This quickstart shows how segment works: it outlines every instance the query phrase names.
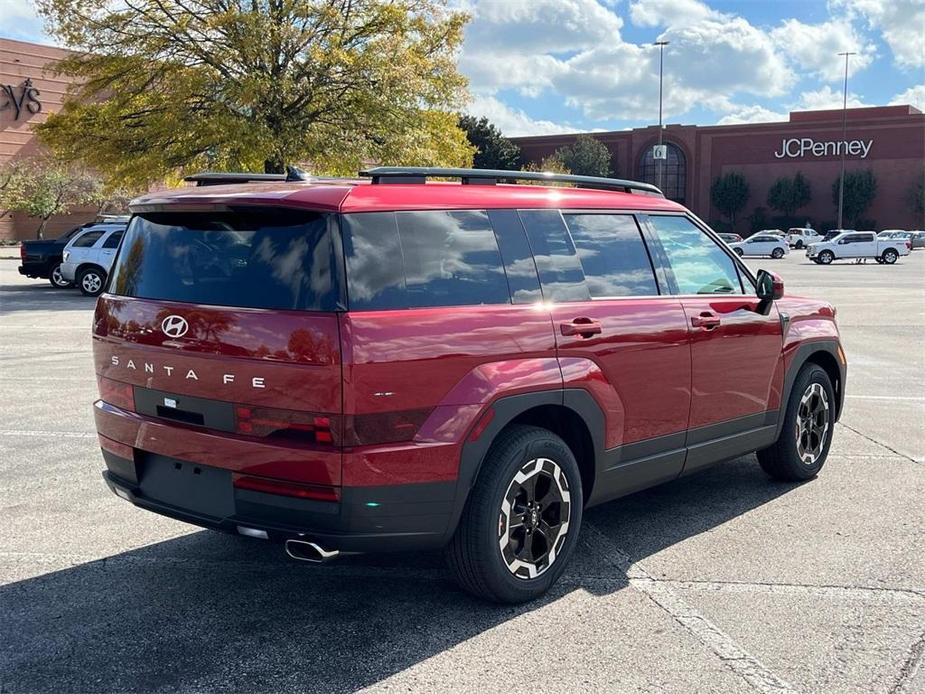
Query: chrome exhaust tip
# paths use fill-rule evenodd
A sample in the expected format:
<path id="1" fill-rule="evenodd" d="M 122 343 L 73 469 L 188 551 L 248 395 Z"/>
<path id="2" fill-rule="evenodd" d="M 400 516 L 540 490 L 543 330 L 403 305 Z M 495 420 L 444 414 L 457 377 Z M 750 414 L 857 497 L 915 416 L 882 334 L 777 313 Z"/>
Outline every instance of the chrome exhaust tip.
<path id="1" fill-rule="evenodd" d="M 340 553 L 338 550 L 327 550 L 313 542 L 295 539 L 288 539 L 285 543 L 285 550 L 288 556 L 295 560 L 306 561 L 312 563 L 324 563 L 338 557 Z"/>

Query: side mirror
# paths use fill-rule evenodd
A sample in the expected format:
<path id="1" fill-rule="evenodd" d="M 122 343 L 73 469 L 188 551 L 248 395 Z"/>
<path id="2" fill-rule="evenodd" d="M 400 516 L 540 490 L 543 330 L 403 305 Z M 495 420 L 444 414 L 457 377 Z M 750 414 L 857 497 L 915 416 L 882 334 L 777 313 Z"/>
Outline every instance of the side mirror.
<path id="1" fill-rule="evenodd" d="M 782 298 L 784 294 L 784 284 L 782 278 L 776 273 L 763 270 L 759 270 L 757 277 L 757 284 L 756 289 L 758 298 L 764 301 L 773 301 Z"/>

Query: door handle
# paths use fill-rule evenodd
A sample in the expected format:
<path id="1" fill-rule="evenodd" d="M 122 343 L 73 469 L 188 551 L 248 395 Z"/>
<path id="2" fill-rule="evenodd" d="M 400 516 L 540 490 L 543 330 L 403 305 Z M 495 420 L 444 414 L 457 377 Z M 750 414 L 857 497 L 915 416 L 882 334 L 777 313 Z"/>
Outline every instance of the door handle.
<path id="1" fill-rule="evenodd" d="M 602 327 L 601 322 L 584 317 L 574 318 L 571 322 L 566 322 L 560 323 L 560 330 L 563 336 L 573 336 L 577 335 L 586 338 L 602 333 Z"/>
<path id="2" fill-rule="evenodd" d="M 702 328 L 709 331 L 713 330 L 720 326 L 722 320 L 715 313 L 708 311 L 702 311 L 699 316 L 693 316 L 691 319 L 691 323 L 694 328 Z"/>

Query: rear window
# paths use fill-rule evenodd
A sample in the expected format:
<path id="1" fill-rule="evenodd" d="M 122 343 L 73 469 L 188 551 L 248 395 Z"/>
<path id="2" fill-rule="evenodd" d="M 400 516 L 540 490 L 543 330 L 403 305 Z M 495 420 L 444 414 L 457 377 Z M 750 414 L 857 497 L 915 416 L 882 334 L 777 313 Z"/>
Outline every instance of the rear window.
<path id="1" fill-rule="evenodd" d="M 432 211 L 385 213 L 363 213 L 344 215 L 342 227 L 350 310 L 371 310 L 512 303 L 496 238 L 486 211 Z"/>
<path id="2" fill-rule="evenodd" d="M 317 213 L 254 209 L 225 213 L 154 213 L 135 217 L 129 226 L 113 269 L 109 287 L 111 293 L 124 296 L 210 305 L 254 308 L 332 311 L 339 307 L 339 282 L 328 216 Z"/>

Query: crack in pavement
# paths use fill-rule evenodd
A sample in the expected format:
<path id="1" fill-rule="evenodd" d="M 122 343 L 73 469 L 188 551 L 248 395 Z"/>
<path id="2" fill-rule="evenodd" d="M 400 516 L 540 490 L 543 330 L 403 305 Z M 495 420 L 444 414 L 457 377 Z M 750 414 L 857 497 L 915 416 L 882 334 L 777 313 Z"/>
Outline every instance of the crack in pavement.
<path id="1" fill-rule="evenodd" d="M 900 670 L 900 672 L 894 685 L 890 690 L 891 694 L 900 694 L 907 691 L 925 659 L 925 631 L 919 638 L 910 649 L 910 653 Z"/>
<path id="2" fill-rule="evenodd" d="M 908 461 L 918 464 L 922 464 L 923 462 L 897 450 L 886 444 L 862 432 L 857 429 L 842 422 L 839 422 L 839 425 L 860 436 L 866 440 L 879 446 Z"/>
<path id="3" fill-rule="evenodd" d="M 741 677 L 755 690 L 767 694 L 797 692 L 792 686 L 774 674 L 754 656 L 749 653 L 718 627 L 686 602 L 673 591 L 670 584 L 653 578 L 637 563 L 633 563 L 629 556 L 606 535 L 591 524 L 585 523 L 583 530 L 594 536 L 598 543 L 606 548 L 606 555 L 620 571 L 626 575 L 630 585 L 639 590 L 674 619 L 679 624 L 717 655 L 724 664 Z"/>

